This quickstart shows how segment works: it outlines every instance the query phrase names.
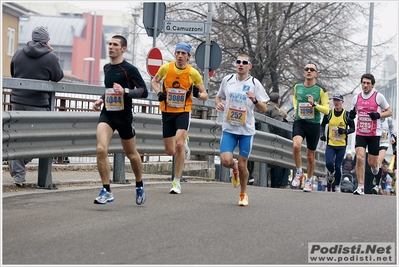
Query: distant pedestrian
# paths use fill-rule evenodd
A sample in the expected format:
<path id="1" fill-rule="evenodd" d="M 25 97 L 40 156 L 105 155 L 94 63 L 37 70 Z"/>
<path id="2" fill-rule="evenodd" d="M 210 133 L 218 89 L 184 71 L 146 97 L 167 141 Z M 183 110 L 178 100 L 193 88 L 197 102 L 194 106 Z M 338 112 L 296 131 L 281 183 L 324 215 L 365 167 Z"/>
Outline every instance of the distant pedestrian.
<path id="1" fill-rule="evenodd" d="M 288 184 L 288 177 L 290 173 L 290 170 L 286 168 L 277 165 L 269 164 L 270 169 L 271 183 L 271 188 L 287 188 Z M 285 118 L 286 116 L 286 112 L 280 108 L 281 99 L 279 94 L 276 92 L 272 92 L 269 96 L 270 99 L 267 103 L 267 107 L 266 116 L 270 117 L 281 122 L 287 122 Z M 269 128 L 269 132 L 287 138 L 286 130 L 270 125 Z"/>
<path id="2" fill-rule="evenodd" d="M 379 152 L 378 161 L 379 171 L 375 177 L 376 183 L 376 184 L 372 189 L 372 193 L 374 194 L 378 194 L 379 186 L 380 181 L 383 174 L 382 163 L 385 159 L 386 153 L 390 145 L 394 144 L 395 142 L 396 134 L 394 130 L 394 126 L 393 121 L 391 117 L 387 117 L 380 120 L 381 135 L 380 139 Z"/>

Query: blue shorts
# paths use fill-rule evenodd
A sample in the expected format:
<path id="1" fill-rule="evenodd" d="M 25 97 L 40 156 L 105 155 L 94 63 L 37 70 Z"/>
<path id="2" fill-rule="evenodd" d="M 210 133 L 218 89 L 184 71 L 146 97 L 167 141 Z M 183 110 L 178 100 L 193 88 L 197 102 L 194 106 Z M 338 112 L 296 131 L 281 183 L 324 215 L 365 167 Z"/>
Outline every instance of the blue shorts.
<path id="1" fill-rule="evenodd" d="M 234 134 L 227 132 L 224 131 L 222 134 L 220 148 L 220 153 L 226 152 L 230 152 L 233 153 L 238 142 L 239 146 L 239 155 L 246 158 L 249 158 L 252 148 L 253 139 L 253 135 L 240 135 Z"/>

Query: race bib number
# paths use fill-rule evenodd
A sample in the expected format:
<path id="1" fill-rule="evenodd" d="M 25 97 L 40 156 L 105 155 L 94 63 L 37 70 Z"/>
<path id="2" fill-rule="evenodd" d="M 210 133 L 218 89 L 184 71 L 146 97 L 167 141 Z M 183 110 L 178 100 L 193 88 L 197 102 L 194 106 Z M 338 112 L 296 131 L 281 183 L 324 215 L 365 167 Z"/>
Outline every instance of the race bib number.
<path id="1" fill-rule="evenodd" d="M 171 107 L 180 108 L 185 106 L 186 94 L 186 90 L 182 89 L 169 88 L 167 91 L 167 105 Z"/>
<path id="2" fill-rule="evenodd" d="M 388 136 L 386 131 L 382 131 L 381 138 L 380 136 L 381 141 L 387 141 L 388 140 L 387 136 Z"/>
<path id="3" fill-rule="evenodd" d="M 242 106 L 229 106 L 227 114 L 227 121 L 231 124 L 235 126 L 238 126 L 245 125 L 246 121 L 246 108 Z"/>
<path id="4" fill-rule="evenodd" d="M 301 119 L 313 119 L 314 117 L 314 109 L 310 103 L 299 103 L 299 107 L 298 114 Z"/>
<path id="5" fill-rule="evenodd" d="M 341 140 L 343 139 L 339 133 L 338 131 L 338 127 L 333 127 L 331 128 L 332 134 L 332 138 L 330 139 L 335 140 Z"/>
<path id="6" fill-rule="evenodd" d="M 124 96 L 117 93 L 115 93 L 113 88 L 108 88 L 106 89 L 105 90 L 105 107 L 107 111 L 119 111 L 124 110 Z"/>
<path id="7" fill-rule="evenodd" d="M 364 133 L 370 133 L 372 130 L 372 121 L 368 114 L 362 115 L 359 114 L 358 125 L 359 132 Z"/>

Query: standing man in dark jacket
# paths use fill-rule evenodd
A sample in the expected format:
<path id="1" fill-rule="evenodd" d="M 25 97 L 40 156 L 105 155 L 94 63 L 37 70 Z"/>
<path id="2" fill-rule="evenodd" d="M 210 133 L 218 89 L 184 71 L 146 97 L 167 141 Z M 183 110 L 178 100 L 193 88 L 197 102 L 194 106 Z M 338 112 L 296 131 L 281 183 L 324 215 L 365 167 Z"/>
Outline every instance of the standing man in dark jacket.
<path id="1" fill-rule="evenodd" d="M 48 31 L 43 26 L 35 28 L 32 32 L 32 41 L 30 41 L 21 49 L 15 53 L 10 64 L 11 76 L 15 78 L 33 79 L 38 80 L 59 82 L 64 76 L 63 72 L 59 63 L 59 59 L 53 51 L 53 49 L 48 43 L 50 39 Z M 50 97 L 49 93 L 35 90 L 13 89 L 11 95 L 12 110 L 31 111 L 49 111 L 50 103 L 49 101 Z M 26 172 L 25 171 L 25 165 L 32 160 L 30 159 L 14 160 L 8 161 L 10 172 L 16 185 L 20 187 L 24 185 Z"/>
<path id="2" fill-rule="evenodd" d="M 269 164 L 271 177 L 271 188 L 287 188 L 288 182 L 288 177 L 290 173 L 290 170 L 286 168 L 280 166 Z M 270 99 L 267 103 L 267 107 L 266 116 L 270 117 L 276 120 L 283 122 L 285 121 L 283 115 L 284 111 L 279 108 L 281 101 L 280 95 L 276 91 L 269 94 Z M 270 126 L 269 127 L 269 132 L 287 138 L 285 130 L 277 127 Z"/>

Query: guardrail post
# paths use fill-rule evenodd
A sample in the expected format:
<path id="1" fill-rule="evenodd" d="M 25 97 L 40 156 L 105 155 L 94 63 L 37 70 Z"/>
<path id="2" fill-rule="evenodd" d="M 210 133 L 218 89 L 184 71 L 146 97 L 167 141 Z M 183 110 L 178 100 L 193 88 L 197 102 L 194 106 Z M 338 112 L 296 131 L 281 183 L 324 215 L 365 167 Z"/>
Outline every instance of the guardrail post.
<path id="1" fill-rule="evenodd" d="M 113 173 L 113 183 L 118 183 L 123 184 L 128 183 L 125 178 L 125 154 L 123 153 L 114 153 Z"/>
<path id="2" fill-rule="evenodd" d="M 38 187 L 44 188 L 47 189 L 58 189 L 52 183 L 52 158 L 39 158 L 38 173 Z"/>
<path id="3" fill-rule="evenodd" d="M 260 163 L 259 166 L 259 175 L 258 186 L 267 187 L 268 183 L 268 178 L 267 167 L 268 167 L 266 163 Z"/>
<path id="4" fill-rule="evenodd" d="M 225 167 L 221 164 L 220 165 L 220 181 L 223 182 L 231 182 L 230 179 L 230 169 Z"/>

